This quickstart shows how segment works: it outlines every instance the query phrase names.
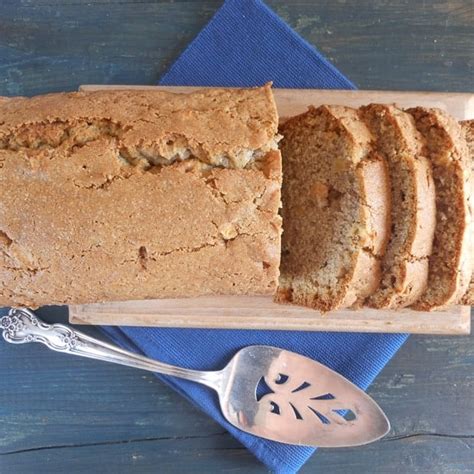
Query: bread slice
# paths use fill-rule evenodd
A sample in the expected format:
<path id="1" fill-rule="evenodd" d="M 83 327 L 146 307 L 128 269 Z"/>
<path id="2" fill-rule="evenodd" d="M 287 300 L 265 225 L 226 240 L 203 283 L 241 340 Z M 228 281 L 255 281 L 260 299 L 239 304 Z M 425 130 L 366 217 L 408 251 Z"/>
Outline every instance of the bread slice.
<path id="1" fill-rule="evenodd" d="M 276 297 L 277 301 L 308 306 L 324 312 L 360 303 L 377 288 L 381 276 L 379 256 L 384 252 L 389 232 L 389 204 L 390 194 L 387 168 L 383 160 L 372 152 L 371 143 L 372 137 L 369 131 L 359 119 L 355 109 L 338 106 L 321 106 L 317 108 L 310 107 L 308 111 L 287 121 L 280 130 L 284 137 L 281 143 L 283 163 L 283 225 L 281 273 Z"/>
<path id="2" fill-rule="evenodd" d="M 474 119 L 472 120 L 468 120 L 461 122 L 462 129 L 463 129 L 469 150 L 471 167 L 471 195 L 470 199 L 471 209 L 471 246 L 474 247 L 474 226 L 473 217 L 474 195 Z M 474 305 L 474 248 L 471 248 L 471 259 L 473 267 L 473 272 L 468 290 L 461 300 L 461 304 Z"/>
<path id="3" fill-rule="evenodd" d="M 373 104 L 360 108 L 360 115 L 374 136 L 377 148 L 387 162 L 390 173 L 391 191 L 391 234 L 386 253 L 382 260 L 383 275 L 379 288 L 367 301 L 367 305 L 378 308 L 394 308 L 408 306 L 417 300 L 426 289 L 428 278 L 428 258 L 431 252 L 435 225 L 435 193 L 430 163 L 422 154 L 423 139 L 416 128 L 412 116 L 392 105 Z"/>
<path id="4" fill-rule="evenodd" d="M 471 278 L 472 266 L 470 251 L 470 210 L 469 203 L 470 185 L 469 181 L 470 167 L 467 146 L 461 127 L 455 119 L 442 110 L 417 107 L 407 111 L 415 118 L 417 128 L 423 135 L 426 141 L 427 156 L 431 160 L 436 191 L 436 225 L 433 249 L 429 264 L 429 277 L 427 290 L 413 307 L 421 310 L 431 310 L 458 302 L 467 290 Z"/>

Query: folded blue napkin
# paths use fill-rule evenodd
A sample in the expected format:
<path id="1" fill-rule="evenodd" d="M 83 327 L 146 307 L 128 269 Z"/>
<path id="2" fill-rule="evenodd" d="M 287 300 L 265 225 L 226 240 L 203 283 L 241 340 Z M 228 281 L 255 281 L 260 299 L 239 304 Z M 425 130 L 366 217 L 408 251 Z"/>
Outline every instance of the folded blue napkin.
<path id="1" fill-rule="evenodd" d="M 300 88 L 325 88 L 354 89 L 354 85 L 339 72 L 317 51 L 293 31 L 259 0 L 228 0 L 159 82 L 164 85 L 239 86 L 256 86 L 272 80 L 275 87 Z M 124 327 L 103 327 L 104 331 L 117 343 L 124 347 L 170 363 L 197 369 L 213 370 L 222 368 L 237 350 L 247 345 L 264 344 L 285 348 L 305 355 L 319 361 L 347 377 L 364 390 L 405 341 L 404 335 L 225 330 L 167 329 Z M 223 426 L 272 471 L 280 473 L 296 472 L 315 450 L 311 448 L 291 446 L 258 438 L 240 431 L 227 423 L 221 414 L 216 395 L 207 388 L 189 382 L 163 376 L 159 377 Z"/>

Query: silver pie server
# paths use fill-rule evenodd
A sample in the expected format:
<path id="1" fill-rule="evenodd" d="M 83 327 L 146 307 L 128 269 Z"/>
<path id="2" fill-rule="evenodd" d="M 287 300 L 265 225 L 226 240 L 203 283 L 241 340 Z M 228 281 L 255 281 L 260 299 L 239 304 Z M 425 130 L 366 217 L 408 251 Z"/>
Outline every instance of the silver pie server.
<path id="1" fill-rule="evenodd" d="M 346 379 L 322 364 L 301 355 L 274 347 L 257 345 L 245 347 L 236 353 L 227 365 L 220 371 L 196 371 L 166 364 L 122 349 L 116 346 L 91 337 L 65 325 L 44 323 L 30 311 L 25 309 L 11 309 L 8 315 L 0 318 L 0 327 L 7 342 L 18 344 L 33 342 L 43 343 L 52 350 L 105 361 L 181 378 L 205 385 L 217 391 L 223 416 L 232 424 L 241 430 L 263 438 L 290 444 L 324 447 L 342 447 L 362 445 L 375 441 L 387 434 L 390 429 L 389 421 L 378 405 L 365 393 Z"/>

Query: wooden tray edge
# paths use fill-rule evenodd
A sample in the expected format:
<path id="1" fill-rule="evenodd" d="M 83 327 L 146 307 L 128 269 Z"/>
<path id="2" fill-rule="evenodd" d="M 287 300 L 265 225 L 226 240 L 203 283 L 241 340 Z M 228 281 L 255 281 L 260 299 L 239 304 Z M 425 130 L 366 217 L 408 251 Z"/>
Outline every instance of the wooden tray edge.
<path id="1" fill-rule="evenodd" d="M 471 326 L 470 306 L 454 306 L 441 311 L 429 312 L 421 312 L 408 310 L 392 311 L 367 309 L 353 310 L 343 310 L 324 315 L 310 309 L 273 303 L 269 297 L 233 297 L 229 303 L 229 297 L 197 298 L 173 300 L 152 300 L 140 302 L 130 302 L 69 306 L 69 321 L 74 324 L 117 325 L 127 326 L 232 329 L 310 331 L 385 333 L 399 333 L 445 335 L 469 335 Z"/>

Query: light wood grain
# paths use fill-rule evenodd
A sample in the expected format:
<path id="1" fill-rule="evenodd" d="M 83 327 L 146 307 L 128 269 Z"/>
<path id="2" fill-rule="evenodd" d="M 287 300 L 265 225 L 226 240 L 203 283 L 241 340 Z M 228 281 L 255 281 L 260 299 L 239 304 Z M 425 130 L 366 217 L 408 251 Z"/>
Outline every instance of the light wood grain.
<path id="1" fill-rule="evenodd" d="M 117 302 L 70 307 L 70 322 L 78 324 L 125 325 L 141 326 L 250 329 L 371 332 L 459 335 L 470 333 L 470 308 L 457 306 L 438 312 L 391 311 L 367 309 L 359 310 L 343 310 L 324 315 L 307 308 L 277 305 L 268 297 L 243 297 L 214 297 L 183 299 Z M 443 108 L 460 120 L 474 117 L 474 94 L 465 93 L 325 90 L 305 89 L 274 89 L 275 99 L 280 117 L 288 117 L 305 111 L 309 105 L 334 104 L 346 105 L 355 107 L 372 102 L 387 103 L 396 103 L 402 107 L 422 106 Z M 195 87 L 141 86 L 123 85 L 83 85 L 80 90 L 139 89 L 166 90 L 178 93 L 187 93 L 201 88 Z"/>
<path id="2" fill-rule="evenodd" d="M 462 335 L 470 333 L 470 308 L 466 306 L 458 306 L 435 312 L 417 312 L 409 310 L 393 311 L 364 308 L 359 310 L 344 309 L 324 315 L 311 309 L 289 305 L 275 304 L 270 297 L 260 296 L 235 296 L 233 297 L 209 297 L 118 302 L 73 306 L 69 308 L 70 323 L 85 324 L 202 328 L 257 329 L 351 332 L 411 333 L 426 334 Z"/>
<path id="3" fill-rule="evenodd" d="M 377 91 L 343 90 L 295 89 L 285 89 L 273 88 L 274 95 L 280 117 L 284 119 L 305 111 L 310 104 L 316 106 L 324 104 L 344 105 L 356 107 L 370 103 L 395 103 L 404 108 L 416 106 L 437 107 L 447 111 L 459 120 L 474 118 L 474 93 L 449 93 L 414 91 Z M 199 87 L 142 86 L 138 85 L 84 85 L 79 89 L 85 91 L 96 90 L 129 89 L 164 90 L 179 93 L 187 93 L 203 88 Z"/>

